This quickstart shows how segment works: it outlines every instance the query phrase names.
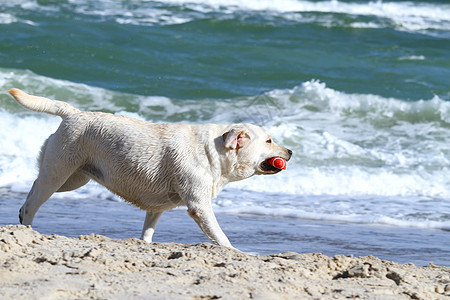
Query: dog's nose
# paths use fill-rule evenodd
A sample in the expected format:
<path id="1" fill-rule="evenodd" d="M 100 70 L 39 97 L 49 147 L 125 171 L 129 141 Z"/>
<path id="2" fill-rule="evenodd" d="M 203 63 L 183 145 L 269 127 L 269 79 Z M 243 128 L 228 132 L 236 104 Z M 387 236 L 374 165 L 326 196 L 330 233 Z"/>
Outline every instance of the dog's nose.
<path id="1" fill-rule="evenodd" d="M 288 155 L 289 153 L 289 158 L 292 156 L 293 152 L 289 149 L 287 149 Z"/>

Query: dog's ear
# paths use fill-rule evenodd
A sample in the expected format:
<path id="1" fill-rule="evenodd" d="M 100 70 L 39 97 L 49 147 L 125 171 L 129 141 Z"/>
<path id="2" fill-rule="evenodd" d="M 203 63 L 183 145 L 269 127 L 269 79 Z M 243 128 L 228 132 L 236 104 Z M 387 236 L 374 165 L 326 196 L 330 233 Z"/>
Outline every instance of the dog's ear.
<path id="1" fill-rule="evenodd" d="M 243 129 L 231 129 L 230 131 L 226 132 L 222 135 L 224 143 L 224 147 L 228 149 L 239 149 L 245 147 L 250 141 L 250 137 L 247 132 Z"/>

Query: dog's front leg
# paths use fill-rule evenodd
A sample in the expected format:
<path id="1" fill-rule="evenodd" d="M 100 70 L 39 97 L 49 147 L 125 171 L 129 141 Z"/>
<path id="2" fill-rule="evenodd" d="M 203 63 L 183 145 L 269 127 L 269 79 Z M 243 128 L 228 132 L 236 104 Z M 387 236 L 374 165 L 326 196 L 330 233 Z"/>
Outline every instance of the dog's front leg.
<path id="1" fill-rule="evenodd" d="M 208 203 L 203 202 L 199 203 L 187 203 L 189 215 L 193 218 L 208 238 L 215 244 L 228 247 L 233 248 L 231 244 L 219 225 L 214 214 L 210 201 L 206 202 Z"/>
<path id="2" fill-rule="evenodd" d="M 147 211 L 142 232 L 141 239 L 142 239 L 147 242 L 151 243 L 152 242 L 152 238 L 156 227 L 156 225 L 159 219 L 162 214 L 162 212 L 155 212 Z"/>

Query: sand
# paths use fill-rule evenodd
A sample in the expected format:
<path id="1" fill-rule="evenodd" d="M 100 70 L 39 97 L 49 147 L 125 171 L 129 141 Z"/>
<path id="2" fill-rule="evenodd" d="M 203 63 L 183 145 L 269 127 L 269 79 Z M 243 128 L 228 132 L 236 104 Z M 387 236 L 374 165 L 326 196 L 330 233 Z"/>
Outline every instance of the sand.
<path id="1" fill-rule="evenodd" d="M 238 299 L 342 299 L 347 298 L 370 299 L 450 299 L 450 268 L 431 265 L 424 267 L 381 260 L 372 256 L 364 257 L 340 256 L 330 257 L 317 253 L 302 254 L 291 252 L 268 255 L 253 255 L 207 243 L 192 245 L 169 243 L 147 243 L 137 239 L 113 239 L 95 234 L 73 238 L 56 235 L 43 235 L 25 226 L 12 225 L 0 227 L 0 299 Z"/>

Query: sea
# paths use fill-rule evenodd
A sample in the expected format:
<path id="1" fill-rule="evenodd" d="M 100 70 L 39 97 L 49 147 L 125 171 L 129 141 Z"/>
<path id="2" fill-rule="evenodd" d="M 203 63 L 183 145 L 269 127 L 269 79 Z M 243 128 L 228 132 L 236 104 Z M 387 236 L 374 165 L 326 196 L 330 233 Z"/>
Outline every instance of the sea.
<path id="1" fill-rule="evenodd" d="M 0 0 L 0 225 L 18 224 L 17 214 L 37 174 L 36 158 L 44 141 L 60 125 L 59 117 L 29 111 L 18 105 L 6 92 L 11 88 L 19 88 L 36 95 L 66 101 L 82 110 L 109 112 L 158 123 L 186 123 L 191 124 L 248 122 L 264 127 L 277 143 L 291 149 L 294 153 L 285 170 L 276 175 L 255 177 L 228 185 L 212 202 L 220 224 L 234 246 L 245 252 L 263 254 L 291 251 L 361 256 L 370 255 L 402 263 L 450 265 L 450 2 L 446 0 L 416 1 L 314 0 L 163 0 Z M 116 238 L 139 237 L 145 213 L 93 182 L 75 191 L 55 194 L 42 206 L 34 220 L 34 228 L 42 233 L 72 236 L 94 233 Z M 182 207 L 164 213 L 154 236 L 154 242 L 199 243 L 209 241 Z"/>

